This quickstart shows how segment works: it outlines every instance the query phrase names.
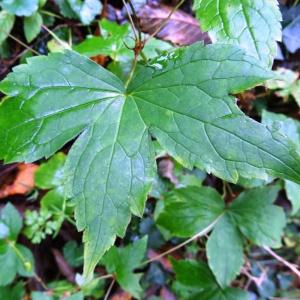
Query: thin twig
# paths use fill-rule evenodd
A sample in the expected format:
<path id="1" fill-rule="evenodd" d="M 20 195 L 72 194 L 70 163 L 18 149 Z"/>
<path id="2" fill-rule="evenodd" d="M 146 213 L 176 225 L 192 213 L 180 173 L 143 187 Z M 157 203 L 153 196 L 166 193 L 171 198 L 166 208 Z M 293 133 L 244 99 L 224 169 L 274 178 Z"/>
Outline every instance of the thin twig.
<path id="1" fill-rule="evenodd" d="M 132 18 L 131 14 L 129 10 L 126 2 L 124 1 L 126 0 L 122 0 L 122 1 L 127 12 L 128 17 L 133 31 L 136 41 L 140 40 L 139 39 L 139 37 L 136 30 L 135 25 Z"/>
<path id="2" fill-rule="evenodd" d="M 67 43 L 59 38 L 56 34 L 47 27 L 44 25 L 42 25 L 42 28 L 48 32 L 63 48 L 71 50 L 71 46 Z"/>
<path id="3" fill-rule="evenodd" d="M 217 219 L 204 229 L 187 240 L 180 244 L 158 255 L 150 259 L 143 262 L 140 266 L 143 266 L 148 264 L 154 261 L 158 260 L 167 255 L 177 250 L 193 241 L 202 236 L 203 236 L 211 230 L 223 215 L 222 213 Z"/>
<path id="4" fill-rule="evenodd" d="M 104 300 L 108 300 L 108 298 L 110 294 L 112 289 L 115 282 L 115 279 L 113 279 L 109 286 L 109 287 L 105 295 Z"/>
<path id="5" fill-rule="evenodd" d="M 287 267 L 299 278 L 300 278 L 300 272 L 297 267 L 296 265 L 292 264 L 286 260 L 282 257 L 277 254 L 270 248 L 266 246 L 264 246 L 263 249 L 265 250 L 272 256 L 277 260 L 283 264 Z"/>
<path id="6" fill-rule="evenodd" d="M 26 44 L 14 36 L 10 34 L 8 34 L 9 37 L 24 47 L 28 50 L 37 55 L 41 55 L 41 54 Z"/>
<path id="7" fill-rule="evenodd" d="M 175 11 L 183 4 L 185 0 L 182 0 L 174 7 L 173 8 L 165 20 L 161 22 L 160 26 L 150 35 L 145 39 L 144 44 L 145 44 L 158 33 L 160 32 L 162 28 L 166 25 Z"/>

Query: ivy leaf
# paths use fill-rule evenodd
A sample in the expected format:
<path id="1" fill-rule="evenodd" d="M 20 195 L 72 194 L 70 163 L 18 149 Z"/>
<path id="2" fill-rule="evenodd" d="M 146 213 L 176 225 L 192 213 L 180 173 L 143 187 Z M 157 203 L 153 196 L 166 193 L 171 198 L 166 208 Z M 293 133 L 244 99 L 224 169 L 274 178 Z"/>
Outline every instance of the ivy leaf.
<path id="1" fill-rule="evenodd" d="M 285 215 L 283 209 L 280 207 L 272 204 L 276 199 L 279 189 L 278 185 L 271 187 L 262 187 L 246 191 L 240 194 L 238 198 L 234 201 L 230 207 L 230 213 L 242 233 L 250 240 L 256 244 L 262 246 L 277 247 L 281 245 L 281 239 L 283 228 L 285 225 Z"/>
<path id="2" fill-rule="evenodd" d="M 106 267 L 108 272 L 115 274 L 117 281 L 125 291 L 127 291 L 131 294 L 136 298 L 140 298 L 142 291 L 139 281 L 141 276 L 140 274 L 134 274 L 133 270 L 139 266 L 144 258 L 147 246 L 147 238 L 145 237 L 140 240 L 134 243 L 123 248 L 112 247 L 105 255 L 102 260 L 102 262 Z"/>
<path id="3" fill-rule="evenodd" d="M 165 201 L 164 200 L 165 205 L 164 209 L 157 219 L 157 223 L 170 231 L 174 235 L 181 237 L 189 237 L 198 233 L 216 222 L 224 212 L 225 206 L 223 200 L 215 189 L 207 187 L 189 187 L 187 188 L 175 190 L 171 192 L 164 197 Z"/>
<path id="4" fill-rule="evenodd" d="M 0 2 L 0 6 L 2 6 L 2 8 L 8 12 L 13 15 L 22 16 L 29 16 L 33 14 L 38 8 L 38 6 L 39 0 L 3 0 Z"/>
<path id="5" fill-rule="evenodd" d="M 43 19 L 40 13 L 38 12 L 36 12 L 30 16 L 25 18 L 24 21 L 24 31 L 27 42 L 30 42 L 36 38 L 40 32 L 42 24 L 43 24 Z"/>
<path id="6" fill-rule="evenodd" d="M 278 6 L 278 0 L 238 0 L 230 1 L 208 0 L 196 0 L 194 6 L 197 16 L 200 21 L 202 29 L 208 32 L 213 42 L 227 43 L 239 45 L 248 51 L 248 53 L 256 57 L 266 66 L 271 67 L 277 50 L 277 41 L 281 41 L 281 15 Z"/>
<path id="7" fill-rule="evenodd" d="M 270 71 L 266 71 L 256 59 L 247 55 L 238 47 L 231 45 L 214 45 L 204 46 L 200 43 L 160 56 L 148 66 L 139 66 L 128 88 L 113 74 L 86 58 L 71 51 L 51 54 L 47 57 L 36 57 L 29 59 L 27 64 L 19 66 L 0 83 L 0 90 L 8 96 L 0 106 L 0 155 L 6 162 L 19 161 L 32 161 L 52 155 L 65 144 L 80 134 L 70 151 L 66 163 L 65 173 L 67 194 L 76 204 L 75 213 L 78 229 L 84 231 L 85 253 L 84 277 L 91 278 L 94 267 L 105 252 L 114 243 L 116 236 L 123 237 L 132 213 L 139 216 L 143 214 L 144 203 L 152 184 L 155 168 L 150 133 L 154 135 L 165 149 L 186 167 L 196 166 L 229 181 L 236 182 L 240 176 L 248 178 L 255 177 L 265 179 L 269 174 L 300 182 L 299 154 L 289 139 L 244 115 L 238 108 L 229 94 L 239 92 L 256 85 L 273 76 Z"/>
<path id="8" fill-rule="evenodd" d="M 15 20 L 15 16 L 10 14 L 4 10 L 0 11 L 0 29 L 1 27 L 0 34 L 0 45 L 5 41 L 13 27 Z"/>
<path id="9" fill-rule="evenodd" d="M 217 224 L 209 238 L 206 246 L 209 265 L 211 269 L 215 275 L 217 280 L 221 287 L 225 287 L 229 285 L 234 278 L 238 275 L 244 262 L 243 251 L 243 241 L 242 236 L 237 228 L 230 218 L 231 217 L 227 214 L 222 217 L 222 218 Z"/>
<path id="10" fill-rule="evenodd" d="M 180 284 L 181 289 L 187 291 L 187 296 L 182 299 L 191 299 L 220 300 L 247 300 L 249 299 L 246 292 L 239 289 L 231 288 L 228 287 L 223 289 L 219 286 L 210 270 L 207 265 L 202 262 L 198 262 L 191 260 L 185 260 L 177 261 L 172 259 L 172 263 L 174 270 L 176 274 L 176 279 Z"/>

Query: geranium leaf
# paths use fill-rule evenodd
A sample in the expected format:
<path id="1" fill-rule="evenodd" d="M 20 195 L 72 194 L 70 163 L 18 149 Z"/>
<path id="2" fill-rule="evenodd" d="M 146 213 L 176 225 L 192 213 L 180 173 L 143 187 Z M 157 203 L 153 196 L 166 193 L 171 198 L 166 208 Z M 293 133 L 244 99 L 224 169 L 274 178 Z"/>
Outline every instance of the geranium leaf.
<path id="1" fill-rule="evenodd" d="M 281 15 L 278 6 L 277 0 L 232 0 L 228 1 L 210 0 L 196 0 L 194 6 L 197 16 L 200 21 L 202 29 L 208 31 L 211 38 L 214 42 L 226 43 L 239 45 L 245 49 L 249 54 L 253 55 L 257 58 L 266 66 L 271 67 L 276 54 L 277 42 L 281 40 Z"/>
<path id="2" fill-rule="evenodd" d="M 239 92 L 256 85 L 273 76 L 270 71 L 266 71 L 256 59 L 247 55 L 238 47 L 231 45 L 210 45 L 206 47 L 199 43 L 164 55 L 155 60 L 148 66 L 139 67 L 128 88 L 113 74 L 79 54 L 69 51 L 29 59 L 27 64 L 18 66 L 0 85 L 0 90 L 8 96 L 0 106 L 0 155 L 6 162 L 19 161 L 32 161 L 51 155 L 72 139 L 80 135 L 72 147 L 67 159 L 65 172 L 67 196 L 71 197 L 76 205 L 75 212 L 79 230 L 84 230 L 85 254 L 84 276 L 90 278 L 93 270 L 102 255 L 113 243 L 117 235 L 123 237 L 132 213 L 142 216 L 144 204 L 154 176 L 155 165 L 150 134 L 154 135 L 165 149 L 187 167 L 197 166 L 222 178 L 234 182 L 241 176 L 248 178 L 255 177 L 265 179 L 269 174 L 300 182 L 299 155 L 294 144 L 284 136 L 247 117 L 239 110 L 230 94 Z"/>

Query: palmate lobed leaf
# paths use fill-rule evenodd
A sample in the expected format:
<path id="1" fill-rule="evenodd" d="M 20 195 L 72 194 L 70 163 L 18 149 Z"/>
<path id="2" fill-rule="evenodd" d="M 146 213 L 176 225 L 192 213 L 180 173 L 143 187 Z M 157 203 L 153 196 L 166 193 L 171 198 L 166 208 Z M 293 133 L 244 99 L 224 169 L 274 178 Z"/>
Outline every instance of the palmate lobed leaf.
<path id="1" fill-rule="evenodd" d="M 252 87 L 271 77 L 272 73 L 265 70 L 255 58 L 246 55 L 240 48 L 230 45 L 210 45 L 205 47 L 199 43 L 158 58 L 149 66 L 140 66 L 127 90 L 115 75 L 75 52 L 68 51 L 29 59 L 27 64 L 18 66 L 0 85 L 0 90 L 9 96 L 0 107 L 0 155 L 6 162 L 19 161 L 31 161 L 50 156 L 68 142 L 80 134 L 68 156 L 65 173 L 67 192 L 76 204 L 75 212 L 79 231 L 84 229 L 85 255 L 84 276 L 89 277 L 100 258 L 114 242 L 116 236 L 123 236 L 132 213 L 142 216 L 144 203 L 151 186 L 155 170 L 155 163 L 150 135 L 154 135 L 167 151 L 187 167 L 197 166 L 226 180 L 236 182 L 239 176 L 264 178 L 269 174 L 300 182 L 299 155 L 294 146 L 288 139 L 247 117 L 239 110 L 230 94 Z"/>
<path id="2" fill-rule="evenodd" d="M 281 41 L 281 15 L 279 9 L 279 5 L 277 0 L 232 0 L 228 1 L 212 0 L 195 0 L 194 7 L 197 17 L 200 21 L 202 29 L 208 31 L 213 42 L 239 45 L 243 48 L 250 54 L 254 56 L 262 62 L 266 66 L 271 67 L 277 50 L 277 41 Z"/>

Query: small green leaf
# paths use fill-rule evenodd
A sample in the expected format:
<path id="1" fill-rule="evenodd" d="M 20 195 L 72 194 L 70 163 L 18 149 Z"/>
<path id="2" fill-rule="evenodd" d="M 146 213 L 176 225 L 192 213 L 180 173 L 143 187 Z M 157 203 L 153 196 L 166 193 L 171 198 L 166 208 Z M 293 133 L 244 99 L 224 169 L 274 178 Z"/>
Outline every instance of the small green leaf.
<path id="1" fill-rule="evenodd" d="M 25 290 L 23 284 L 23 282 L 19 282 L 14 285 L 12 286 L 13 285 L 2 287 L 0 287 L 0 299 L 11 300 L 15 300 L 24 299 L 25 294 Z"/>
<path id="2" fill-rule="evenodd" d="M 157 223 L 170 231 L 174 235 L 182 237 L 190 237 L 205 229 L 218 220 L 223 213 L 225 208 L 223 200 L 217 191 L 209 187 L 192 187 L 175 190 L 166 195 L 164 199 L 165 206 L 164 209 L 157 219 Z"/>
<path id="3" fill-rule="evenodd" d="M 15 244 L 15 242 L 8 242 L 0 241 L 0 262 L 1 266 L 0 275 L 0 286 L 10 284 L 14 279 L 18 273 L 22 276 L 29 277 L 33 276 L 34 264 L 33 257 L 31 251 L 27 248 L 21 245 Z"/>
<path id="4" fill-rule="evenodd" d="M 50 160 L 45 163 L 41 164 L 39 168 L 36 170 L 35 175 L 35 183 L 38 188 L 45 189 L 50 189 L 58 187 L 62 185 L 63 181 L 64 164 L 66 159 L 66 157 L 64 153 L 60 152 L 60 153 L 55 154 Z"/>
<path id="5" fill-rule="evenodd" d="M 40 32 L 42 24 L 43 24 L 43 19 L 40 13 L 39 12 L 35 12 L 35 13 L 28 17 L 25 17 L 24 22 L 24 31 L 27 42 L 30 42 L 36 38 Z"/>
<path id="6" fill-rule="evenodd" d="M 230 213 L 240 230 L 246 237 L 257 245 L 264 246 L 277 247 L 281 245 L 281 238 L 285 224 L 285 215 L 283 209 L 280 207 L 272 204 L 276 199 L 279 190 L 278 186 L 273 186 L 271 187 L 262 187 L 246 191 L 240 194 L 238 198 L 234 201 L 230 207 Z"/>
<path id="7" fill-rule="evenodd" d="M 102 9 L 102 5 L 100 1 L 98 0 L 67 0 L 71 8 L 84 25 L 88 25 L 93 21 L 96 16 L 100 14 Z"/>
<path id="8" fill-rule="evenodd" d="M 4 10 L 0 11 L 0 29 L 1 27 L 0 34 L 0 45 L 5 41 L 13 27 L 15 20 L 15 16 L 10 14 Z"/>
<path id="9" fill-rule="evenodd" d="M 196 0 L 194 4 L 194 8 L 203 30 L 208 31 L 213 42 L 225 43 L 238 45 L 244 48 L 249 54 L 254 56 L 260 60 L 266 66 L 271 67 L 277 50 L 277 41 L 281 41 L 281 15 L 278 6 L 278 0 L 234 0 L 230 1 L 208 0 Z"/>
<path id="10" fill-rule="evenodd" d="M 238 230 L 236 226 L 232 221 L 229 215 L 227 214 L 222 217 L 222 218 L 217 224 L 214 229 L 207 242 L 206 247 L 209 265 L 221 287 L 225 288 L 230 284 L 232 280 L 236 278 L 240 271 L 244 261 L 243 252 L 243 240 L 241 234 Z"/>
<path id="11" fill-rule="evenodd" d="M 147 238 L 145 237 L 140 240 L 123 248 L 112 247 L 105 255 L 102 260 L 102 262 L 106 267 L 108 272 L 115 274 L 117 281 L 124 290 L 127 291 L 136 298 L 140 298 L 142 291 L 139 281 L 141 276 L 140 274 L 134 274 L 133 270 L 141 264 L 143 258 L 144 258 L 147 246 Z"/>
<path id="12" fill-rule="evenodd" d="M 246 292 L 239 289 L 227 288 L 222 289 L 215 280 L 213 275 L 207 265 L 201 262 L 197 262 L 192 260 L 184 260 L 178 261 L 172 260 L 172 264 L 176 275 L 176 280 L 181 284 L 181 289 L 187 291 L 188 297 L 184 297 L 184 299 L 193 300 L 203 299 L 208 300 L 249 300 Z"/>
<path id="13" fill-rule="evenodd" d="M 2 8 L 8 12 L 13 15 L 22 16 L 29 16 L 33 14 L 38 8 L 38 6 L 39 0 L 3 0 L 0 2 L 0 6 L 2 6 Z"/>
<path id="14" fill-rule="evenodd" d="M 298 214 L 297 213 L 300 209 L 300 185 L 296 183 L 286 180 L 285 181 L 285 188 L 287 195 L 288 198 L 292 204 L 292 214 L 294 215 Z"/>
<path id="15" fill-rule="evenodd" d="M 77 245 L 76 241 L 69 241 L 63 248 L 63 253 L 66 260 L 72 267 L 78 267 L 83 265 L 83 249 L 82 245 Z"/>
<path id="16" fill-rule="evenodd" d="M 19 213 L 11 203 L 9 203 L 2 209 L 1 213 L 1 217 L 0 218 L 1 222 L 7 226 L 9 231 L 8 238 L 12 240 L 16 240 L 22 228 L 22 219 Z"/>

